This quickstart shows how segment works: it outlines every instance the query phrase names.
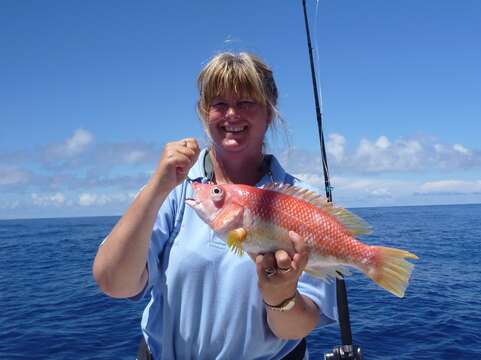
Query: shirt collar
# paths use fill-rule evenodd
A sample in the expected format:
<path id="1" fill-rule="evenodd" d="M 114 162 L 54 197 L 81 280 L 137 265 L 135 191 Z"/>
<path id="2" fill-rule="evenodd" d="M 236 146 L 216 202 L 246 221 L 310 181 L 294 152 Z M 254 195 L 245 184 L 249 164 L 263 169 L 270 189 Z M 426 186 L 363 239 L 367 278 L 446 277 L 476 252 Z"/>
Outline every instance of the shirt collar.
<path id="1" fill-rule="evenodd" d="M 270 158 L 270 165 L 269 170 L 261 179 L 256 185 L 258 187 L 274 182 L 278 183 L 282 183 L 284 182 L 286 173 L 274 155 L 268 154 L 264 156 L 269 156 Z"/>
<path id="2" fill-rule="evenodd" d="M 266 156 L 270 157 L 270 167 L 268 171 L 261 179 L 256 185 L 258 187 L 272 182 L 283 183 L 285 178 L 286 173 L 278 161 L 273 155 L 267 154 Z M 188 176 L 191 180 L 198 181 L 205 183 L 209 181 L 210 179 L 209 169 L 206 169 L 206 157 L 208 153 L 208 149 L 202 149 L 200 153 L 197 161 L 194 165 L 190 170 Z"/>
<path id="3" fill-rule="evenodd" d="M 189 171 L 188 176 L 191 180 L 195 181 L 199 181 L 203 183 L 205 183 L 209 181 L 209 177 L 204 168 L 205 158 L 208 153 L 208 149 L 202 149 L 196 162 Z"/>

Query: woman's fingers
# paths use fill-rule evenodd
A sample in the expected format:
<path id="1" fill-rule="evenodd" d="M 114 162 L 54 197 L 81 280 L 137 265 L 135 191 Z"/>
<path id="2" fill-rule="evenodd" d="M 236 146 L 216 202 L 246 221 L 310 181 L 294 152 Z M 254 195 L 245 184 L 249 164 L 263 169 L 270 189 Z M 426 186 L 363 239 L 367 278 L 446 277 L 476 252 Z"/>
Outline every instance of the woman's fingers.
<path id="1" fill-rule="evenodd" d="M 197 141 L 193 138 L 186 138 L 181 140 L 165 144 L 157 171 L 158 179 L 159 183 L 164 187 L 170 188 L 175 186 L 185 179 L 189 170 L 193 166 L 197 159 L 200 151 Z"/>
<path id="2" fill-rule="evenodd" d="M 274 255 L 271 253 L 267 253 L 265 254 L 261 254 L 257 255 L 256 260 L 256 266 L 258 274 L 258 276 L 261 276 L 267 279 L 271 278 L 276 274 L 277 270 L 275 262 Z"/>
<path id="3" fill-rule="evenodd" d="M 295 253 L 292 259 L 292 266 L 297 270 L 303 271 L 307 264 L 309 255 L 308 249 L 304 240 L 294 231 L 290 231 L 289 236 L 293 244 L 295 251 Z"/>
<path id="4" fill-rule="evenodd" d="M 308 260 L 309 252 L 304 240 L 294 231 L 289 231 L 289 237 L 292 242 L 294 251 L 290 252 L 281 249 L 276 251 L 275 253 L 256 254 L 249 254 L 250 257 L 256 262 L 258 274 L 264 277 L 271 279 L 276 275 L 286 275 L 290 272 L 289 277 L 294 276 L 299 277 L 307 264 Z M 267 273 L 270 276 L 266 276 Z"/>
<path id="5" fill-rule="evenodd" d="M 274 255 L 276 262 L 277 269 L 278 269 L 281 274 L 284 273 L 290 272 L 292 269 L 292 260 L 288 253 L 286 251 L 282 250 L 277 250 Z"/>
<path id="6" fill-rule="evenodd" d="M 184 143 L 185 147 L 190 149 L 194 151 L 197 155 L 200 151 L 200 148 L 195 138 L 187 138 L 182 140 Z"/>
<path id="7" fill-rule="evenodd" d="M 175 150 L 183 154 L 188 158 L 194 162 L 195 162 L 200 151 L 200 149 L 196 140 L 192 138 L 188 138 L 172 143 L 171 144 L 175 146 Z"/>
<path id="8" fill-rule="evenodd" d="M 166 145 L 166 151 L 168 146 L 169 156 L 172 158 L 179 161 L 184 161 L 188 165 L 192 166 L 196 161 L 200 151 L 199 147 L 195 139 L 191 138 L 188 138 L 172 143 Z"/>
<path id="9" fill-rule="evenodd" d="M 308 249 L 304 240 L 296 233 L 290 230 L 289 237 L 292 242 L 293 250 L 288 251 L 280 249 L 272 253 L 259 254 L 255 256 L 256 267 L 259 280 L 259 285 L 264 301 L 270 304 L 277 304 L 289 297 L 294 293 L 297 288 L 298 281 L 308 261 Z"/>

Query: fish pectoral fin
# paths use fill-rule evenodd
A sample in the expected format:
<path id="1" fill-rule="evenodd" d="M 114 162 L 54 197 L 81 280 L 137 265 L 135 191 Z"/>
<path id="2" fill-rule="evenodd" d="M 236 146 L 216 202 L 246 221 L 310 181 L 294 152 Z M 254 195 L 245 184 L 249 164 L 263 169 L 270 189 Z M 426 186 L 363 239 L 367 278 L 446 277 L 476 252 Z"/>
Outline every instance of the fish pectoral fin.
<path id="1" fill-rule="evenodd" d="M 242 256 L 244 252 L 242 246 L 242 242 L 246 239 L 247 235 L 247 231 L 243 228 L 238 228 L 229 232 L 227 236 L 227 244 L 231 250 L 235 253 L 240 256 Z"/>
<path id="2" fill-rule="evenodd" d="M 328 282 L 332 282 L 335 278 L 341 279 L 346 276 L 349 276 L 353 274 L 344 266 L 340 265 L 334 265 L 332 266 L 314 266 L 306 268 L 304 271 L 312 276 L 325 280 Z"/>

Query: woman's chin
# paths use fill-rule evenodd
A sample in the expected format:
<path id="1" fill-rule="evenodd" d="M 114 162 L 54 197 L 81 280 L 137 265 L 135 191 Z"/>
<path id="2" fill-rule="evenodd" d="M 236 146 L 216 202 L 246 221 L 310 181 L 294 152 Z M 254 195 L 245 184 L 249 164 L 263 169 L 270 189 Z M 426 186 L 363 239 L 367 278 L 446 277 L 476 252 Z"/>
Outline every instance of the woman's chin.
<path id="1" fill-rule="evenodd" d="M 247 148 L 246 144 L 236 139 L 223 139 L 222 142 L 222 149 L 229 152 L 240 152 L 246 149 Z"/>

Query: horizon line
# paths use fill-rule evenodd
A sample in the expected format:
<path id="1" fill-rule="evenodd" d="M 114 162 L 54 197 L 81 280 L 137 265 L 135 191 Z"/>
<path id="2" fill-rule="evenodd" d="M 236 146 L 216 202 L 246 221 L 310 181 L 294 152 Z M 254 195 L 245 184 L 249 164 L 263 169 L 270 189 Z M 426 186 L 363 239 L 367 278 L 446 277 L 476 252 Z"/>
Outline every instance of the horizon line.
<path id="1" fill-rule="evenodd" d="M 80 215 L 78 216 L 62 216 L 40 217 L 27 217 L 5 218 L 0 218 L 0 221 L 29 220 L 40 220 L 63 219 L 82 219 L 91 218 L 114 217 L 121 217 L 124 215 Z M 401 205 L 377 206 L 361 206 L 345 207 L 345 209 L 362 209 L 385 208 L 410 207 L 426 207 L 449 206 L 466 206 L 481 205 L 481 203 L 453 203 L 451 204 L 423 204 Z"/>

